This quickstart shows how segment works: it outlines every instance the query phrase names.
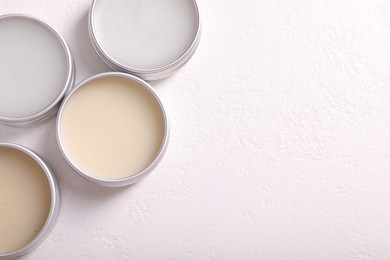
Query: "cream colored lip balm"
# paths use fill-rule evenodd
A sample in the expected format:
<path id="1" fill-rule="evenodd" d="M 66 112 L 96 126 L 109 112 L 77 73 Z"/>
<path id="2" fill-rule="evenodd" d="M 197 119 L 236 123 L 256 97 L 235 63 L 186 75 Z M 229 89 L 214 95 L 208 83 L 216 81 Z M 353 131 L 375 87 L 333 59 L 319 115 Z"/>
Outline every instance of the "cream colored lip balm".
<path id="1" fill-rule="evenodd" d="M 121 186 L 133 183 L 151 171 L 157 164 L 163 155 L 168 139 L 168 123 L 165 110 L 157 95 L 147 83 L 131 75 L 120 73 L 107 73 L 93 77 L 80 84 L 65 100 L 60 110 L 58 117 L 57 133 L 61 149 L 65 157 L 73 168 L 84 177 L 98 184 L 106 186 Z"/>
<path id="2" fill-rule="evenodd" d="M 195 0 L 95 0 L 92 5 L 90 16 L 90 29 L 92 41 L 97 51 L 108 64 L 115 69 L 133 74 L 147 80 L 153 80 L 169 76 L 186 63 L 195 51 L 199 42 L 200 34 L 200 19 L 198 7 Z"/>
<path id="3" fill-rule="evenodd" d="M 59 195 L 55 179 L 49 169 L 39 156 L 26 148 L 17 145 L 0 143 L 0 258 L 5 257 L 15 257 L 28 252 L 38 245 L 46 237 L 53 226 L 58 214 Z"/>
<path id="4" fill-rule="evenodd" d="M 25 15 L 17 14 L 0 16 L 0 123 L 18 126 L 36 122 L 48 117 L 56 112 L 59 102 L 71 88 L 73 81 L 73 65 L 70 51 L 64 40 L 53 28 L 36 18 Z"/>

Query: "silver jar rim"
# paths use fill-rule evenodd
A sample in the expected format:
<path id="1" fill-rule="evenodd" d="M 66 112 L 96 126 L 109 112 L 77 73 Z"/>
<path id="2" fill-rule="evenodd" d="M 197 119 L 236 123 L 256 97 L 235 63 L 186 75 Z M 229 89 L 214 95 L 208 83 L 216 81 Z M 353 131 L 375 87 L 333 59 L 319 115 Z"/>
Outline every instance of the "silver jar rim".
<path id="1" fill-rule="evenodd" d="M 108 72 L 95 75 L 83 81 L 74 88 L 65 99 L 60 108 L 57 117 L 56 131 L 57 139 L 61 152 L 67 162 L 73 169 L 77 173 L 82 177 L 87 180 L 101 186 L 112 187 L 118 187 L 127 186 L 139 181 L 148 175 L 155 169 L 162 159 L 166 151 L 169 141 L 170 126 L 166 110 L 160 98 L 154 89 L 145 81 L 135 76 L 126 73 L 118 72 Z M 69 100 L 75 92 L 89 82 L 103 77 L 121 77 L 137 83 L 142 86 L 152 94 L 158 103 L 163 114 L 164 130 L 164 137 L 160 149 L 155 157 L 148 166 L 147 168 L 133 175 L 124 178 L 116 179 L 106 179 L 97 177 L 89 174 L 81 170 L 69 157 L 64 147 L 61 135 L 61 118 L 64 110 Z"/>
<path id="2" fill-rule="evenodd" d="M 166 65 L 157 68 L 149 69 L 139 69 L 126 66 L 117 61 L 106 52 L 102 48 L 97 40 L 94 23 L 94 12 L 96 4 L 98 0 L 93 0 L 93 2 L 89 12 L 89 33 L 91 40 L 93 46 L 96 52 L 99 56 L 108 66 L 114 70 L 131 74 L 135 75 L 145 80 L 151 81 L 156 80 L 162 79 L 168 77 L 172 75 L 189 61 L 194 54 L 200 42 L 201 34 L 201 17 L 199 7 L 196 0 L 192 0 L 195 9 L 197 20 L 197 26 L 196 33 L 192 42 L 185 52 L 180 55 L 173 61 Z"/>
<path id="3" fill-rule="evenodd" d="M 15 149 L 22 152 L 27 155 L 40 165 L 44 172 L 47 178 L 50 187 L 51 195 L 51 200 L 50 211 L 44 225 L 38 234 L 34 238 L 33 240 L 23 247 L 17 250 L 12 252 L 2 253 L 0 251 L 0 258 L 12 258 L 20 256 L 25 254 L 31 251 L 39 246 L 47 237 L 50 233 L 54 227 L 58 218 L 60 209 L 60 194 L 58 184 L 54 174 L 50 168 L 47 164 L 38 154 L 27 148 L 21 145 L 10 143 L 0 143 L 0 147 L 4 147 L 8 148 Z"/>
<path id="4" fill-rule="evenodd" d="M 54 115 L 57 111 L 59 107 L 60 102 L 71 89 L 73 85 L 74 81 L 74 63 L 69 46 L 67 44 L 62 36 L 52 27 L 38 18 L 30 15 L 15 13 L 0 16 L 0 20 L 11 18 L 20 18 L 33 21 L 38 23 L 53 33 L 59 41 L 63 47 L 66 58 L 67 68 L 66 77 L 66 81 L 61 92 L 54 101 L 49 104 L 46 108 L 39 112 L 35 114 L 26 117 L 18 118 L 14 118 L 4 117 L 0 116 L 0 123 L 7 125 L 21 127 L 27 127 L 38 123 L 44 121 Z"/>

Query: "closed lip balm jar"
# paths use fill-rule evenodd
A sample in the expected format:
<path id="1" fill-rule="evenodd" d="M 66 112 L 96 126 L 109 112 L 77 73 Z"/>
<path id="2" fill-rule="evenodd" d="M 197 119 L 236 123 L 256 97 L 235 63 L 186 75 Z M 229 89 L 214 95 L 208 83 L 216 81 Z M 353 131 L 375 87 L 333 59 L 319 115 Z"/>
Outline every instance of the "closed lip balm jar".
<path id="1" fill-rule="evenodd" d="M 59 210 L 59 192 L 57 183 L 55 177 L 50 169 L 44 161 L 34 152 L 22 146 L 8 143 L 0 143 L 0 258 L 4 259 L 13 258 L 22 255 L 30 251 L 36 247 L 47 237 L 54 226 L 58 216 Z"/>
<path id="2" fill-rule="evenodd" d="M 168 144 L 169 126 L 166 112 L 160 99 L 148 83 L 132 75 L 116 72 L 110 72 L 97 75 L 81 83 L 65 99 L 58 113 L 57 126 L 57 136 L 60 148 L 64 156 L 72 168 L 83 177 L 99 185 L 113 187 L 129 185 L 139 180 L 151 172 L 157 165 L 162 158 Z"/>
<path id="3" fill-rule="evenodd" d="M 0 113 L 0 123 L 15 126 L 29 126 L 48 118 L 57 112 L 60 102 L 72 86 L 74 75 L 74 67 L 70 51 L 67 45 L 61 36 L 50 26 L 36 18 L 30 16 L 19 14 L 11 14 L 9 15 L 0 16 Z"/>
<path id="4" fill-rule="evenodd" d="M 187 62 L 193 55 L 199 43 L 201 26 L 199 10 L 195 0 L 94 0 L 90 10 L 89 25 L 92 42 L 97 52 L 108 65 L 115 70 L 130 73 L 146 80 L 155 80 L 170 76 Z"/>

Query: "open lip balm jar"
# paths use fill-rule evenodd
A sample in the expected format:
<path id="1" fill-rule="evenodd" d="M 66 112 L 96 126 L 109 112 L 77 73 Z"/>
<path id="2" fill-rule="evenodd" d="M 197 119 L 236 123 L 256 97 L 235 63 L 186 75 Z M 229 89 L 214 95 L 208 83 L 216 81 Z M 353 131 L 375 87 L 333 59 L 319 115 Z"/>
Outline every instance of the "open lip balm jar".
<path id="1" fill-rule="evenodd" d="M 29 126 L 48 118 L 57 112 L 60 102 L 72 86 L 74 77 L 74 69 L 73 62 L 69 48 L 63 39 L 55 30 L 45 23 L 36 18 L 30 16 L 18 14 L 0 16 L 0 123 L 15 126 Z"/>
<path id="2" fill-rule="evenodd" d="M 60 148 L 65 158 L 74 170 L 83 177 L 99 185 L 113 187 L 129 185 L 139 180 L 151 172 L 157 165 L 162 158 L 168 144 L 169 132 L 169 126 L 166 112 L 162 103 L 156 93 L 148 83 L 132 75 L 116 72 L 110 72 L 97 75 L 81 83 L 66 97 L 58 113 L 57 128 L 57 136 Z"/>
<path id="3" fill-rule="evenodd" d="M 187 62 L 193 55 L 199 43 L 201 26 L 199 11 L 196 0 L 94 0 L 90 10 L 89 21 L 90 34 L 94 48 L 102 59 L 114 70 L 130 73 L 146 80 L 156 80 L 170 76 Z"/>
<path id="4" fill-rule="evenodd" d="M 57 183 L 53 174 L 45 162 L 36 154 L 27 148 L 14 144 L 4 143 L 0 143 L 0 258 L 13 258 L 24 254 L 30 251 L 39 245 L 48 235 L 54 226 L 58 216 L 59 210 L 59 192 Z"/>

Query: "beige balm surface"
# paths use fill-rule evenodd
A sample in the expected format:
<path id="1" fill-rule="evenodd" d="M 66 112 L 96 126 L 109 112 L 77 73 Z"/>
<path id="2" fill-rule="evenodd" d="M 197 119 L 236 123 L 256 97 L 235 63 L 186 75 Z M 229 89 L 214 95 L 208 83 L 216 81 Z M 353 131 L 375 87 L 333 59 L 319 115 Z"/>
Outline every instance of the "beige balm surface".
<path id="1" fill-rule="evenodd" d="M 39 163 L 28 154 L 16 148 L 2 145 L 0 145 L 0 257 L 5 254 L 16 251 L 26 246 L 38 236 L 48 220 L 51 208 L 51 190 L 47 175 Z"/>
<path id="2" fill-rule="evenodd" d="M 105 186 L 124 186 L 134 182 L 153 169 L 161 158 L 167 143 L 168 127 L 165 111 L 157 95 L 147 83 L 133 76 L 122 73 L 106 73 L 94 77 L 80 84 L 67 98 L 61 108 L 58 119 L 58 138 L 63 154 L 72 167 L 82 176 L 98 184 Z"/>

